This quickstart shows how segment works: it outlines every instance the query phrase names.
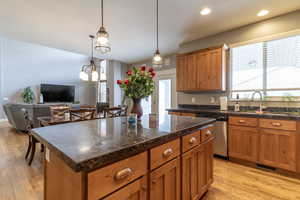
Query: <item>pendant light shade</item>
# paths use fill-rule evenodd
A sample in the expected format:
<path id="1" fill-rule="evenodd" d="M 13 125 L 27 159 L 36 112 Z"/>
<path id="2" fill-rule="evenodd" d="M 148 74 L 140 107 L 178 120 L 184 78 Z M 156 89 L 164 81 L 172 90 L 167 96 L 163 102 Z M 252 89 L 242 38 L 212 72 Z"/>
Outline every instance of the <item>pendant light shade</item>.
<path id="1" fill-rule="evenodd" d="M 160 53 L 159 48 L 159 39 L 158 34 L 159 32 L 158 27 L 159 29 L 158 20 L 158 0 L 156 0 L 156 29 L 157 27 L 156 32 L 156 50 L 154 54 L 153 60 L 152 62 L 154 67 L 162 67 L 163 63 L 163 59 Z"/>
<path id="2" fill-rule="evenodd" d="M 103 23 L 103 14 L 104 16 L 103 9 L 103 0 L 101 0 L 101 26 L 97 33 L 96 33 L 95 50 L 99 51 L 103 54 L 107 53 L 111 51 L 111 49 L 109 41 L 109 35 L 107 31 L 105 29 Z"/>
<path id="3" fill-rule="evenodd" d="M 91 57 L 90 64 L 88 65 L 83 65 L 79 75 L 80 79 L 84 81 L 88 81 L 89 79 L 89 73 L 91 73 L 91 77 L 92 81 L 98 81 L 99 77 L 99 75 L 96 69 L 96 66 L 94 61 L 93 52 L 94 46 L 93 44 L 94 36 L 90 35 L 91 41 Z"/>

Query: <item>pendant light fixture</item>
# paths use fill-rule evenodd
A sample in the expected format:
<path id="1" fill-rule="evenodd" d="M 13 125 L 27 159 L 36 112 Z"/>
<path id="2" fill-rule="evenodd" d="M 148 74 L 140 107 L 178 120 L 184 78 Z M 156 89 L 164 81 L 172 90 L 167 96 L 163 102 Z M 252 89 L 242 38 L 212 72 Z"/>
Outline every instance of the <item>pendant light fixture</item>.
<path id="1" fill-rule="evenodd" d="M 106 31 L 103 24 L 104 20 L 103 19 L 104 12 L 103 11 L 103 0 L 101 0 L 101 26 L 97 33 L 96 34 L 95 50 L 99 51 L 103 54 L 107 53 L 111 51 L 111 49 L 109 41 L 109 35 Z"/>
<path id="2" fill-rule="evenodd" d="M 99 77 L 99 75 L 96 69 L 96 66 L 94 62 L 93 52 L 94 48 L 94 36 L 92 35 L 88 36 L 91 38 L 91 57 L 90 64 L 88 65 L 83 65 L 80 74 L 80 79 L 84 81 L 88 81 L 89 79 L 89 73 L 91 73 L 91 80 L 95 82 L 96 81 L 98 81 Z"/>
<path id="3" fill-rule="evenodd" d="M 156 26 L 157 24 L 156 29 L 157 27 L 156 34 L 157 39 L 156 44 L 156 50 L 154 54 L 153 61 L 153 63 L 152 61 L 154 67 L 162 67 L 163 63 L 163 59 L 160 53 L 159 48 L 159 39 L 158 35 L 159 31 L 158 28 L 159 30 L 158 18 L 159 14 L 157 13 L 159 12 L 158 7 L 158 0 L 156 0 Z"/>

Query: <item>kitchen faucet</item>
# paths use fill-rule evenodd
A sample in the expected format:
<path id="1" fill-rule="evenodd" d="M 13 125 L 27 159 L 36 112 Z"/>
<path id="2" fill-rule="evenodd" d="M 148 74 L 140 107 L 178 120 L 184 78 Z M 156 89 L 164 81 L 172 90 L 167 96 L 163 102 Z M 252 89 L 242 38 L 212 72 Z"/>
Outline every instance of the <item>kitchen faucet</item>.
<path id="1" fill-rule="evenodd" d="M 253 102 L 254 100 L 255 94 L 259 94 L 260 98 L 260 105 L 259 112 L 262 113 L 263 111 L 262 100 L 263 102 L 263 95 L 261 91 L 257 90 L 255 90 L 252 95 L 251 99 L 252 99 Z"/>

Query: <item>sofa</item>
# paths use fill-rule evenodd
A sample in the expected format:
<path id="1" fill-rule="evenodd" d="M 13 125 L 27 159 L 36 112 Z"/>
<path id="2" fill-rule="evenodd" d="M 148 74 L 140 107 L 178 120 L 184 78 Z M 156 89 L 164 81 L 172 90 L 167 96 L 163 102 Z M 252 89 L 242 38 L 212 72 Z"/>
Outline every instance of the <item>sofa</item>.
<path id="1" fill-rule="evenodd" d="M 26 131 L 26 125 L 24 117 L 24 109 L 27 110 L 30 117 L 33 123 L 33 127 L 36 128 L 40 126 L 37 118 L 40 117 L 46 116 L 50 116 L 50 106 L 67 105 L 65 104 L 33 104 L 13 103 L 8 103 L 2 106 L 6 115 L 9 123 L 16 129 L 19 131 Z"/>

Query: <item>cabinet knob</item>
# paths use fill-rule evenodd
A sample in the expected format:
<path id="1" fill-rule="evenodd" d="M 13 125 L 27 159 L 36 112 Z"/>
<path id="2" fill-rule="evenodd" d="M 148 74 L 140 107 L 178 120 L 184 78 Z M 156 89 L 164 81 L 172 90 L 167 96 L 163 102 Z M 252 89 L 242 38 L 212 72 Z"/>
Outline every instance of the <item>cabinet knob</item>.
<path id="1" fill-rule="evenodd" d="M 191 137 L 189 141 L 190 145 L 194 145 L 197 141 L 198 140 L 194 137 Z"/>
<path id="2" fill-rule="evenodd" d="M 240 120 L 237 122 L 241 123 L 245 123 L 245 120 Z"/>
<path id="3" fill-rule="evenodd" d="M 115 180 L 121 180 L 126 178 L 130 176 L 130 174 L 131 176 L 133 172 L 131 168 L 127 168 L 123 169 L 119 171 L 115 174 Z"/>
<path id="4" fill-rule="evenodd" d="M 170 148 L 166 149 L 163 153 L 164 158 L 165 157 L 169 157 L 173 152 L 174 151 Z"/>

